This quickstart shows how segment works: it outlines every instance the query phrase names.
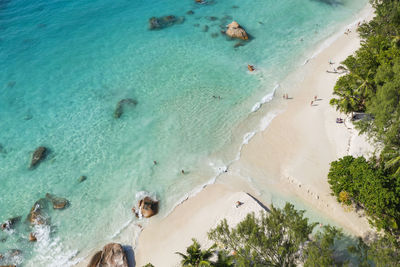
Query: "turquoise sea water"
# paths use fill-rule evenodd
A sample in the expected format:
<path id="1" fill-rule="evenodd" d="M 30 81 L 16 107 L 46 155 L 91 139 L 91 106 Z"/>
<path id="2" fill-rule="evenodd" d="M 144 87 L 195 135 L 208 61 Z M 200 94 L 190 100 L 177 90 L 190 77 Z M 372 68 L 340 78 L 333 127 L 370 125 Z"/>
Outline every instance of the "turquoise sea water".
<path id="1" fill-rule="evenodd" d="M 161 216 L 166 214 L 187 192 L 215 177 L 235 155 L 228 155 L 218 159 L 212 156 L 228 147 L 236 145 L 232 133 L 237 125 L 245 119 L 262 97 L 272 94 L 275 86 L 305 57 L 310 48 L 333 33 L 342 23 L 351 19 L 365 4 L 368 0 L 284 0 L 225 1 L 211 0 L 206 4 L 197 4 L 192 0 L 181 1 L 163 0 L 83 0 L 79 1 L 19 0 L 0 0 L 0 222 L 15 216 L 22 216 L 22 221 L 14 231 L 0 231 L 0 253 L 6 256 L 0 263 L 17 263 L 23 266 L 69 266 L 77 253 L 90 249 L 100 242 L 107 241 L 134 218 L 130 210 L 138 192 L 146 191 L 158 197 L 161 204 Z M 28 243 L 27 238 L 32 229 L 25 219 L 34 203 L 48 192 L 67 198 L 71 205 L 63 211 L 48 210 L 49 226 L 34 230 L 40 233 L 38 243 Z M 219 32 L 222 28 L 233 20 L 238 21 L 253 38 L 243 46 L 233 47 L 238 42 L 229 40 Z M 148 29 L 149 17 L 165 15 L 184 17 L 184 22 L 155 32 Z M 50 148 L 51 154 L 34 170 L 28 170 L 31 154 L 40 145 Z M 125 98 L 133 98 L 139 103 L 134 107 L 127 107 L 120 120 L 113 117 L 116 102 Z M 9 249 L 19 249 L 23 252 L 17 257 L 10 257 Z M 247 72 L 247 64 L 254 64 L 258 70 L 254 73 Z M 87 176 L 87 180 L 79 184 L 78 179 L 82 175 Z"/>

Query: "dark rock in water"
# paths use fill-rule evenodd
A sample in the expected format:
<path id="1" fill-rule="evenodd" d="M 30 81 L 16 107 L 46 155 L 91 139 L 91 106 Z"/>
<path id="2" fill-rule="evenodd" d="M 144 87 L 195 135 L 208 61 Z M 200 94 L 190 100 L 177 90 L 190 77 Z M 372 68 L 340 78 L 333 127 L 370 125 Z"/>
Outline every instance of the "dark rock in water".
<path id="1" fill-rule="evenodd" d="M 234 46 L 234 48 L 237 48 L 243 46 L 245 45 L 241 42 L 237 42 Z"/>
<path id="2" fill-rule="evenodd" d="M 114 118 L 120 118 L 122 116 L 124 108 L 124 106 L 128 105 L 132 106 L 136 106 L 137 105 L 137 101 L 133 99 L 129 98 L 125 99 L 123 99 L 118 102 L 115 109 L 114 114 Z"/>
<path id="3" fill-rule="evenodd" d="M 208 16 L 205 18 L 211 21 L 214 21 L 218 20 L 218 17 L 212 16 Z"/>
<path id="4" fill-rule="evenodd" d="M 102 254 L 102 251 L 98 251 L 91 259 L 88 265 L 86 266 L 89 267 L 97 267 L 99 262 L 100 262 Z"/>
<path id="5" fill-rule="evenodd" d="M 194 11 L 190 10 L 191 11 L 187 11 L 186 14 L 191 15 L 195 14 L 194 13 Z"/>
<path id="6" fill-rule="evenodd" d="M 244 40 L 248 40 L 249 39 L 247 34 L 245 30 L 235 21 L 234 21 L 228 25 L 227 28 L 226 35 L 227 35 L 232 38 L 236 38 Z"/>
<path id="7" fill-rule="evenodd" d="M 80 176 L 80 178 L 78 180 L 79 184 L 80 183 L 86 180 L 88 178 L 85 176 Z"/>
<path id="8" fill-rule="evenodd" d="M 1 224 L 0 228 L 3 230 L 8 230 L 13 229 L 13 228 L 17 222 L 18 223 L 21 219 L 21 216 L 16 216 L 18 217 L 14 217 L 7 220 L 3 223 Z"/>
<path id="9" fill-rule="evenodd" d="M 140 200 L 138 204 L 140 212 L 143 216 L 143 217 L 148 218 L 152 216 L 157 214 L 158 210 L 158 201 L 156 201 L 146 196 L 144 199 Z"/>
<path id="10" fill-rule="evenodd" d="M 120 244 L 114 243 L 110 243 L 104 246 L 102 251 L 98 251 L 92 258 L 89 264 L 88 263 L 88 267 L 129 267 L 128 264 L 127 258 L 125 252 Z"/>
<path id="11" fill-rule="evenodd" d="M 7 85 L 8 88 L 13 88 L 15 86 L 16 82 L 14 81 L 10 81 Z"/>
<path id="12" fill-rule="evenodd" d="M 171 26 L 175 24 L 180 24 L 184 22 L 184 17 L 177 17 L 173 15 L 168 15 L 170 16 L 165 16 L 157 18 L 158 17 L 153 17 L 149 19 L 149 29 L 152 30 L 157 30 L 165 28 Z"/>
<path id="13" fill-rule="evenodd" d="M 217 38 L 219 35 L 219 33 L 212 33 L 211 36 L 213 38 Z"/>
<path id="14" fill-rule="evenodd" d="M 0 153 L 6 153 L 6 151 L 3 146 L 4 145 L 0 144 Z"/>
<path id="15" fill-rule="evenodd" d="M 50 200 L 52 202 L 54 210 L 55 209 L 63 209 L 69 204 L 68 200 L 64 198 L 58 197 L 54 195 L 47 193 L 46 196 L 46 198 Z"/>
<path id="16" fill-rule="evenodd" d="M 236 5 L 234 5 L 233 4 L 232 8 L 236 9 L 240 7 Z"/>
<path id="17" fill-rule="evenodd" d="M 209 26 L 207 25 L 205 25 L 202 30 L 204 32 L 208 32 L 209 28 Z"/>
<path id="18" fill-rule="evenodd" d="M 33 154 L 32 157 L 31 161 L 30 166 L 31 169 L 35 167 L 42 161 L 46 158 L 48 151 L 49 150 L 45 147 L 41 146 L 37 148 L 36 149 Z"/>
<path id="19" fill-rule="evenodd" d="M 34 117 L 30 114 L 26 114 L 28 115 L 25 115 L 24 120 L 30 120 Z"/>
<path id="20" fill-rule="evenodd" d="M 35 203 L 31 209 L 31 210 L 28 216 L 28 219 L 31 224 L 38 224 L 38 225 L 47 223 L 45 216 L 43 214 L 44 209 L 48 208 L 47 207 L 47 200 L 44 198 L 42 198 L 35 202 Z"/>
<path id="21" fill-rule="evenodd" d="M 192 26 L 196 27 L 199 27 L 201 25 L 197 23 Z"/>

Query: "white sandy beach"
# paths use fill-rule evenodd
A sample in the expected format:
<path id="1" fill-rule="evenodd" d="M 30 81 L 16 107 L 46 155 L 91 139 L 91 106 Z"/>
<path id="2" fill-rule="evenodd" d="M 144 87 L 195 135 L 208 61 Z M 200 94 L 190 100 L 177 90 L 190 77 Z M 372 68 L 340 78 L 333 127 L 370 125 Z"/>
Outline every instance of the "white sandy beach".
<path id="1" fill-rule="evenodd" d="M 332 69 L 360 46 L 360 40 L 356 32 L 356 22 L 349 35 L 343 34 L 334 41 L 284 82 L 271 105 L 280 106 L 287 104 L 286 109 L 273 120 L 266 130 L 255 135 L 248 144 L 243 147 L 240 159 L 229 167 L 228 172 L 220 176 L 215 184 L 208 186 L 198 194 L 176 207 L 174 211 L 164 219 L 152 223 L 142 231 L 135 249 L 136 266 L 142 266 L 150 262 L 156 266 L 176 266 L 179 262 L 179 256 L 174 253 L 178 251 L 184 252 L 193 237 L 199 240 L 201 244 L 209 245 L 206 233 L 224 217 L 233 224 L 243 219 L 247 212 L 260 210 L 263 208 L 245 192 L 251 193 L 255 197 L 259 198 L 256 188 L 270 188 L 291 198 L 301 199 L 304 205 L 318 212 L 350 233 L 362 236 L 371 230 L 366 219 L 351 211 L 345 209 L 331 196 L 327 178 L 330 162 L 349 154 L 356 156 L 367 155 L 374 149 L 366 141 L 365 137 L 360 136 L 348 120 L 343 124 L 336 124 L 336 118 L 345 116 L 337 112 L 329 103 L 335 83 L 339 75 L 325 72 Z M 373 18 L 373 9 L 368 5 L 360 14 L 360 20 Z M 233 207 L 238 199 L 246 204 L 239 208 Z M 290 100 L 280 99 L 283 93 L 289 93 Z M 315 95 L 319 98 L 311 107 L 310 103 Z M 252 177 L 252 186 L 247 182 L 246 177 Z M 336 63 L 330 67 L 329 61 Z"/>

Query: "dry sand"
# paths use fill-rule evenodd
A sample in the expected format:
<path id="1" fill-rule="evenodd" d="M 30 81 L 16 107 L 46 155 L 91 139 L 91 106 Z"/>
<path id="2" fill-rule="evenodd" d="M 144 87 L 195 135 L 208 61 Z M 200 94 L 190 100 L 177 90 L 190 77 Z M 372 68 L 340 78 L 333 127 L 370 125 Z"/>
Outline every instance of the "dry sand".
<path id="1" fill-rule="evenodd" d="M 197 239 L 206 247 L 209 243 L 206 233 L 222 219 L 226 218 L 233 224 L 239 221 L 250 211 L 258 211 L 263 208 L 251 197 L 242 191 L 249 192 L 257 198 L 263 199 L 262 195 L 258 195 L 258 189 L 267 188 L 271 191 L 278 192 L 290 198 L 300 199 L 305 205 L 321 214 L 350 233 L 362 236 L 370 230 L 367 220 L 356 213 L 345 209 L 331 196 L 327 178 L 330 162 L 346 155 L 368 155 L 373 151 L 373 147 L 367 143 L 364 136 L 359 136 L 349 120 L 342 124 L 336 124 L 336 118 L 345 116 L 335 111 L 328 101 L 332 98 L 332 90 L 339 75 L 325 72 L 330 71 L 361 45 L 355 26 L 350 28 L 351 33 L 341 35 L 282 84 L 277 96 L 288 92 L 291 100 L 275 99 L 275 105 L 286 105 L 286 109 L 275 118 L 265 130 L 255 135 L 248 144 L 243 147 L 240 159 L 231 165 L 228 172 L 219 177 L 216 184 L 208 186 L 198 194 L 181 204 L 167 217 L 146 227 L 139 237 L 138 246 L 135 250 L 136 266 L 142 266 L 150 261 L 156 266 L 177 266 L 180 258 L 174 252 L 179 251 L 183 252 L 190 243 L 192 237 Z M 369 6 L 360 13 L 360 20 L 372 18 L 373 9 Z M 239 208 L 234 207 L 236 200 L 242 201 L 246 204 Z M 310 103 L 315 95 L 318 99 L 311 107 Z M 251 176 L 252 186 L 247 180 Z M 332 67 L 328 61 L 335 63 Z"/>

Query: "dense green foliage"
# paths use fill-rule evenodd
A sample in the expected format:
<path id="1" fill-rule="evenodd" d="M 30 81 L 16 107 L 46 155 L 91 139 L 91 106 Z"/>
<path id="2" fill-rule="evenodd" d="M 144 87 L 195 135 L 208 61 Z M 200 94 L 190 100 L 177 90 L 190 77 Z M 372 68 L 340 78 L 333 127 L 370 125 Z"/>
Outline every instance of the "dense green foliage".
<path id="1" fill-rule="evenodd" d="M 338 201 L 348 205 L 355 204 L 364 209 L 371 219 L 371 223 L 379 229 L 383 229 L 388 232 L 396 235 L 399 233 L 400 217 L 400 179 L 394 175 L 390 175 L 388 171 L 373 162 L 369 162 L 363 157 L 355 158 L 351 156 L 346 156 L 336 161 L 332 162 L 328 177 L 328 181 L 334 194 L 338 199 Z M 344 191 L 350 198 L 344 200 L 341 196 Z"/>
<path id="2" fill-rule="evenodd" d="M 347 69 L 348 73 L 338 79 L 334 89 L 335 98 L 329 102 L 339 110 L 346 113 L 361 112 L 365 113 L 362 119 L 354 123 L 362 133 L 367 133 L 374 140 L 380 154 L 377 160 L 373 159 L 369 163 L 363 158 L 346 157 L 332 163 L 328 179 L 333 193 L 339 201 L 348 204 L 355 204 L 363 208 L 370 217 L 371 223 L 379 229 L 383 229 L 389 234 L 398 238 L 400 233 L 400 93 L 400 2 L 396 0 L 372 0 L 371 2 L 375 9 L 375 16 L 373 20 L 360 26 L 358 31 L 362 39 L 361 46 L 354 55 L 350 56 L 342 63 Z"/>
<path id="3" fill-rule="evenodd" d="M 344 113 L 363 112 L 367 114 L 357 125 L 364 132 L 366 132 L 378 142 L 383 145 L 387 154 L 385 159 L 389 161 L 392 157 L 399 157 L 400 147 L 400 5 L 399 1 L 381 1 L 375 0 L 371 2 L 376 10 L 376 15 L 373 20 L 360 26 L 358 30 L 362 39 L 361 47 L 355 54 L 350 56 L 342 63 L 347 68 L 348 73 L 338 79 L 333 92 L 338 97 L 331 100 L 331 104 Z M 390 163 L 390 168 L 400 167 L 400 158 Z"/>
<path id="4" fill-rule="evenodd" d="M 394 238 L 376 238 L 374 242 L 365 243 L 362 239 L 351 241 L 353 245 L 343 250 L 339 250 L 340 245 L 349 242 L 349 238 L 335 227 L 325 226 L 319 231 L 313 234 L 312 233 L 317 223 L 309 223 L 307 218 L 303 217 L 304 211 L 298 211 L 289 203 L 282 209 L 272 207 L 270 213 L 250 214 L 233 228 L 228 225 L 226 220 L 221 221 L 217 227 L 209 232 L 209 238 L 217 244 L 203 251 L 195 239 L 192 245 L 188 247 L 186 254 L 177 253 L 182 256 L 181 266 L 244 267 L 257 267 L 265 266 L 278 267 L 301 266 L 308 267 L 343 266 L 380 266 L 385 267 L 400 266 L 400 254 Z"/>
<path id="5" fill-rule="evenodd" d="M 300 263 L 305 262 L 306 266 L 324 266 L 319 263 L 328 262 L 334 264 L 335 260 L 333 256 L 333 246 L 336 238 L 341 235 L 337 229 L 330 227 L 325 227 L 323 233 L 317 233 L 314 240 L 310 238 L 313 230 L 317 224 L 308 222 L 308 219 L 303 216 L 304 211 L 296 211 L 292 204 L 288 204 L 282 209 L 272 207 L 269 214 L 263 213 L 259 216 L 252 214 L 248 214 L 247 217 L 234 228 L 229 227 L 226 220 L 222 221 L 217 227 L 209 232 L 209 238 L 219 244 L 226 252 L 234 254 L 235 266 L 296 266 Z"/>

